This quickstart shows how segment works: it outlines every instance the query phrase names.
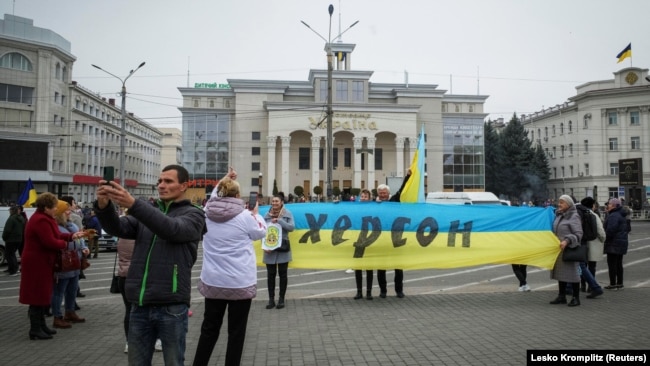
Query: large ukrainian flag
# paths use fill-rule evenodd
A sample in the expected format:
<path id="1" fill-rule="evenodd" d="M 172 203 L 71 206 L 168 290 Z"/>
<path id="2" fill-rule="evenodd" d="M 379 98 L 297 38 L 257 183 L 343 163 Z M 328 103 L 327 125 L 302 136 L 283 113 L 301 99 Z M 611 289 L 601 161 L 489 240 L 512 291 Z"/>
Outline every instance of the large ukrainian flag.
<path id="1" fill-rule="evenodd" d="M 418 269 L 467 267 L 489 264 L 524 264 L 551 269 L 560 251 L 559 241 L 552 231 L 554 212 L 553 208 L 536 208 L 489 205 L 461 206 L 420 203 L 371 202 L 342 202 L 337 204 L 329 203 L 311 203 L 291 204 L 284 206 L 293 214 L 295 221 L 295 230 L 289 234 L 293 259 L 289 266 L 296 268 L 329 269 Z M 261 243 L 256 242 L 258 265 L 263 266 Z M 262 215 L 269 209 L 261 206 Z"/>

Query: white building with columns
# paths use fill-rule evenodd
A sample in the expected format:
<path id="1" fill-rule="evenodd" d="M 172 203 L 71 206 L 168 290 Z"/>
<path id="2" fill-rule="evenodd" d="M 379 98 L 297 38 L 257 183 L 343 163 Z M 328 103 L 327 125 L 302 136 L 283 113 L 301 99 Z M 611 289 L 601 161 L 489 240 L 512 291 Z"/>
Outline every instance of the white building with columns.
<path id="1" fill-rule="evenodd" d="M 353 188 L 374 190 L 379 184 L 399 180 L 408 169 L 416 148 L 420 129 L 424 126 L 426 146 L 426 183 L 428 191 L 457 190 L 484 191 L 483 129 L 484 117 L 483 107 L 487 95 L 448 95 L 436 85 L 371 83 L 372 71 L 352 70 L 351 65 L 354 44 L 338 43 L 331 45 L 337 60 L 332 76 L 333 186 L 348 194 Z M 183 165 L 190 171 L 194 184 L 209 186 L 225 175 L 230 165 L 238 171 L 242 192 L 260 190 L 266 197 L 272 193 L 274 185 L 286 195 L 293 194 L 296 186 L 302 187 L 306 196 L 313 196 L 314 186 L 320 186 L 325 193 L 327 174 L 327 70 L 311 70 L 306 81 L 291 81 L 228 79 L 226 83 L 195 83 L 194 87 L 178 87 L 183 99 L 183 106 L 179 108 L 183 115 Z"/>

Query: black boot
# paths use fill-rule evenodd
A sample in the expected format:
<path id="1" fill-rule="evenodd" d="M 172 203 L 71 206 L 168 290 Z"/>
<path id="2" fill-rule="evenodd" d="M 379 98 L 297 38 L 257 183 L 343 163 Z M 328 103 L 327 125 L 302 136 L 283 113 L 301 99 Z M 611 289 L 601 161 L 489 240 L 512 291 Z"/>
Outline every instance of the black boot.
<path id="1" fill-rule="evenodd" d="M 580 301 L 578 297 L 573 297 L 571 301 L 568 304 L 569 307 L 573 307 L 578 306 L 580 305 Z"/>
<path id="2" fill-rule="evenodd" d="M 371 293 L 372 291 L 371 290 L 367 290 L 366 297 L 367 300 L 372 300 L 373 298 L 372 294 Z"/>
<path id="3" fill-rule="evenodd" d="M 360 290 L 358 290 L 354 298 L 356 300 L 360 299 L 364 296 L 362 296 L 362 291 Z"/>
<path id="4" fill-rule="evenodd" d="M 270 298 L 267 305 L 266 304 L 266 309 L 272 309 L 276 307 L 276 304 L 273 297 L 270 297 Z"/>
<path id="5" fill-rule="evenodd" d="M 43 311 L 40 316 L 41 329 L 46 333 L 50 335 L 58 334 L 57 333 L 57 331 L 48 327 L 47 327 L 45 319 L 44 311 L 46 307 L 43 307 Z M 48 307 L 47 307 L 48 309 L 50 308 Z"/>
<path id="6" fill-rule="evenodd" d="M 564 295 L 558 295 L 558 297 L 550 302 L 550 304 L 567 304 L 566 296 Z"/>
<path id="7" fill-rule="evenodd" d="M 284 297 L 280 297 L 276 307 L 277 309 L 281 309 L 285 307 Z"/>
<path id="8" fill-rule="evenodd" d="M 30 340 L 52 339 L 52 335 L 45 333 L 41 327 L 41 319 L 43 312 L 41 307 L 34 306 L 30 306 L 29 309 L 30 327 L 29 336 Z"/>

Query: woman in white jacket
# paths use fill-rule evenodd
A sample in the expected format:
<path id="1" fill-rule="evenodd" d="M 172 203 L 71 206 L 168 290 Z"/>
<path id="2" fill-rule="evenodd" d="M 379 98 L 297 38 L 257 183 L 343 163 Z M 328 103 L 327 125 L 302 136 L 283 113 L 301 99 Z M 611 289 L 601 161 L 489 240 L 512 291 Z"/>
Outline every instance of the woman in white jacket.
<path id="1" fill-rule="evenodd" d="M 257 275 L 256 260 L 253 241 L 262 239 L 265 235 L 267 227 L 264 218 L 258 214 L 258 205 L 250 211 L 245 208 L 245 204 L 240 198 L 240 186 L 230 175 L 222 179 L 205 206 L 207 231 L 203 239 L 203 263 L 197 290 L 205 297 L 205 312 L 193 365 L 207 365 L 217 341 L 225 312 L 228 307 L 228 340 L 225 365 L 239 365 L 244 345 L 248 316 L 252 301 L 256 294 Z"/>

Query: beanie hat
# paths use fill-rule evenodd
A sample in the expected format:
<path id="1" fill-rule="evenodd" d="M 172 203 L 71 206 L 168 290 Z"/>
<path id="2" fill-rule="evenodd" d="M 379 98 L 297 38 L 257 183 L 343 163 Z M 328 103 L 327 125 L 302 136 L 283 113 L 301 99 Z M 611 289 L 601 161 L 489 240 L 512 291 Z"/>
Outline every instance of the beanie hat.
<path id="1" fill-rule="evenodd" d="M 58 200 L 57 204 L 56 209 L 55 215 L 60 215 L 64 213 L 67 211 L 70 205 L 66 202 L 62 200 Z"/>
<path id="2" fill-rule="evenodd" d="M 595 202 L 595 200 L 591 197 L 585 197 L 580 201 L 581 205 L 586 207 L 590 209 L 592 208 Z"/>
<path id="3" fill-rule="evenodd" d="M 572 198 L 568 195 L 563 195 L 558 199 L 564 201 L 571 207 L 575 204 Z"/>

